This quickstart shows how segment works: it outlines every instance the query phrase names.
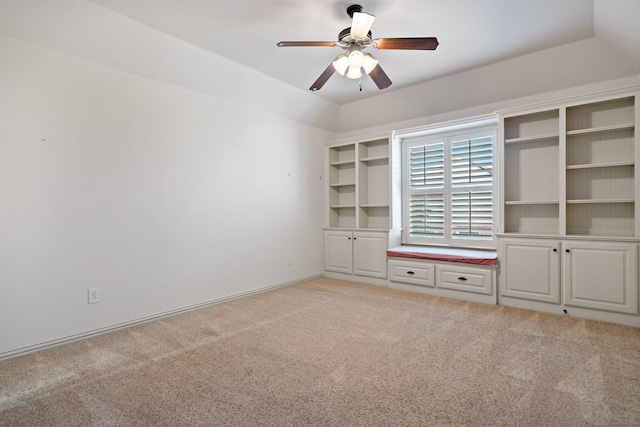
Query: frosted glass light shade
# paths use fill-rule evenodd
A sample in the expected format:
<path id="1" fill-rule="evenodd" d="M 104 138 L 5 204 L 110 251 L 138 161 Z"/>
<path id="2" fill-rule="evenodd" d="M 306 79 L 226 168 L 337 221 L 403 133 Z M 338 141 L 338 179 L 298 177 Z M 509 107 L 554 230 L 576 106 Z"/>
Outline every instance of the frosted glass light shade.
<path id="1" fill-rule="evenodd" d="M 352 24 L 350 32 L 351 36 L 357 39 L 362 39 L 366 38 L 376 16 L 367 13 L 361 12 L 355 12 L 353 15 Z"/>
<path id="2" fill-rule="evenodd" d="M 378 61 L 371 55 L 367 53 L 364 56 L 363 63 L 362 67 L 363 67 L 366 74 L 368 74 L 378 65 Z"/>
<path id="3" fill-rule="evenodd" d="M 332 63 L 335 69 L 339 74 L 344 75 L 349 65 L 348 57 L 347 56 L 343 54 L 344 55 L 340 55 L 334 59 L 333 63 Z"/>
<path id="4" fill-rule="evenodd" d="M 346 77 L 352 79 L 357 79 L 361 77 L 362 77 L 362 75 L 361 68 L 349 67 Z"/>
<path id="5" fill-rule="evenodd" d="M 349 67 L 354 68 L 360 68 L 363 66 L 364 58 L 364 54 L 359 50 L 354 50 L 349 53 L 348 57 L 348 61 Z"/>

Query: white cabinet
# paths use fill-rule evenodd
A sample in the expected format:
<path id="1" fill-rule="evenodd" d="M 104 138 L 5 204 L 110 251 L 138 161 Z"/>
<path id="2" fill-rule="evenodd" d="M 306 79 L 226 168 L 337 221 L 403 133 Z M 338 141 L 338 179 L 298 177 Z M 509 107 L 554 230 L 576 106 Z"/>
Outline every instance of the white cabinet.
<path id="1" fill-rule="evenodd" d="M 400 155 L 393 155 L 390 135 L 386 133 L 364 140 L 346 140 L 334 143 L 326 148 L 326 206 L 324 252 L 325 271 L 376 279 L 372 282 L 383 284 L 380 279 L 387 279 L 387 268 L 386 251 L 391 243 L 395 246 L 400 245 L 400 215 L 394 214 L 394 206 L 398 207 L 399 190 L 391 191 L 394 185 L 399 186 L 399 181 L 392 179 L 393 161 L 400 162 Z"/>
<path id="2" fill-rule="evenodd" d="M 388 245 L 388 233 L 376 232 L 367 232 L 332 230 L 326 230 L 324 240 L 325 270 L 341 273 L 380 278 L 387 278 L 386 251 Z"/>
<path id="3" fill-rule="evenodd" d="M 576 241 L 569 241 L 562 244 L 562 252 L 563 261 L 562 265 L 563 303 L 567 306 L 571 306 L 596 309 L 621 313 L 638 314 L 638 264 L 637 245 L 628 243 L 596 243 Z"/>
<path id="4" fill-rule="evenodd" d="M 453 291 L 469 292 L 473 293 L 493 296 L 493 303 L 495 303 L 493 269 L 484 269 L 476 267 L 465 266 L 458 264 L 446 264 L 436 264 L 436 287 Z"/>
<path id="5" fill-rule="evenodd" d="M 528 239 L 500 239 L 499 244 L 498 257 L 501 266 L 498 281 L 500 296 L 519 298 L 556 304 L 560 304 L 560 242 L 556 240 Z"/>
<path id="6" fill-rule="evenodd" d="M 389 258 L 389 287 L 396 289 L 419 292 L 431 295 L 462 299 L 475 302 L 489 304 L 497 304 L 495 285 L 495 267 L 479 266 L 460 263 L 434 261 L 430 260 L 419 260 L 400 258 Z"/>
<path id="7" fill-rule="evenodd" d="M 399 260 L 393 259 L 389 261 L 390 276 L 389 279 L 393 282 L 406 283 L 431 288 L 435 287 L 435 265 L 432 263 L 422 261 Z"/>
<path id="8" fill-rule="evenodd" d="M 556 304 L 566 308 L 575 307 L 627 314 L 638 314 L 638 253 L 637 244 L 618 242 L 528 239 L 501 239 L 498 254 L 501 264 L 498 281 L 501 303 L 508 302 L 503 297 Z"/>
<path id="9" fill-rule="evenodd" d="M 353 233 L 345 231 L 325 231 L 324 238 L 324 252 L 325 270 L 349 274 L 353 274 L 353 240 L 352 242 Z"/>

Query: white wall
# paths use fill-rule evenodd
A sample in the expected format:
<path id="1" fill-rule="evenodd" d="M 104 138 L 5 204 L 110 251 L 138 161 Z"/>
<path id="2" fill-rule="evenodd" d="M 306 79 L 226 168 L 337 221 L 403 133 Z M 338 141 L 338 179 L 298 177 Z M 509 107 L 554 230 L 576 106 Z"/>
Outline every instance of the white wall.
<path id="1" fill-rule="evenodd" d="M 0 269 L 0 357 L 47 342 L 180 308 L 321 274 L 323 200 L 323 146 L 334 134 L 250 107 L 148 79 L 0 35 Z M 87 288 L 100 287 L 101 303 L 87 305 Z M 295 264 L 287 265 L 291 254 Z"/>

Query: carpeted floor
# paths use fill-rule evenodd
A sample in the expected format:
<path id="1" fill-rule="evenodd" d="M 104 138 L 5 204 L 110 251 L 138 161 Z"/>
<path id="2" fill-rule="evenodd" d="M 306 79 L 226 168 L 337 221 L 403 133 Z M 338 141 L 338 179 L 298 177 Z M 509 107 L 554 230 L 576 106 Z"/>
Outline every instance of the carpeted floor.
<path id="1" fill-rule="evenodd" d="M 112 426 L 252 425 L 492 426 L 640 426 L 640 329 L 504 307 L 483 305 L 327 279 L 320 279 L 233 301 L 64 346 L 0 362 L 0 426 Z"/>

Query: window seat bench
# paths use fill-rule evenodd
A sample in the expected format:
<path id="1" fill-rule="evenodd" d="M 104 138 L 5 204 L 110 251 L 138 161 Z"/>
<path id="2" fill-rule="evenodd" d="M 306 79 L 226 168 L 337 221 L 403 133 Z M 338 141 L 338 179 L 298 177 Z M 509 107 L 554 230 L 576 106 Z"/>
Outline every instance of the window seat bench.
<path id="1" fill-rule="evenodd" d="M 387 256 L 391 257 L 419 259 L 437 261 L 451 262 L 490 266 L 497 266 L 497 253 L 494 251 L 471 250 L 463 249 L 432 247 L 404 246 L 399 246 L 387 249 Z"/>
<path id="2" fill-rule="evenodd" d="M 400 246 L 387 249 L 389 280 L 389 286 L 392 288 L 417 292 L 490 304 L 497 304 L 496 279 L 497 255 L 495 251 L 474 250 L 432 247 Z"/>

